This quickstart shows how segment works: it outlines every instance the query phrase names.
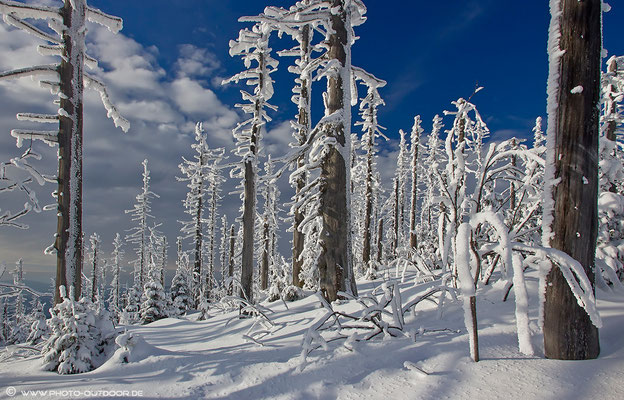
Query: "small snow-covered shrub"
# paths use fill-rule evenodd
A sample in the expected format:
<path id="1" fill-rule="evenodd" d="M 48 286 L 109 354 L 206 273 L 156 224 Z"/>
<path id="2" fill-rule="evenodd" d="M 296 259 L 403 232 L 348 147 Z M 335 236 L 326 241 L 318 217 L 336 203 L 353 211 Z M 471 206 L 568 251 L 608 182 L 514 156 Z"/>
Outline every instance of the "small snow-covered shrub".
<path id="1" fill-rule="evenodd" d="M 166 301 L 164 289 L 158 280 L 152 278 L 144 287 L 144 295 L 145 301 L 142 303 L 140 311 L 141 315 L 141 324 L 147 324 L 166 317 Z"/>
<path id="2" fill-rule="evenodd" d="M 45 315 L 43 311 L 43 304 L 40 302 L 38 302 L 32 312 L 32 322 L 30 328 L 30 332 L 27 341 L 29 344 L 34 345 L 42 341 L 44 337 L 48 335 L 49 331 L 48 327 L 46 323 L 46 319 Z"/>
<path id="3" fill-rule="evenodd" d="M 303 290 L 296 286 L 292 285 L 287 285 L 282 291 L 281 296 L 283 300 L 291 302 L 294 301 L 298 300 L 304 297 L 304 293 Z"/>
<path id="4" fill-rule="evenodd" d="M 107 355 L 107 351 L 115 338 L 116 333 L 111 321 L 108 312 L 104 310 L 98 311 L 92 303 L 84 297 L 77 301 L 73 300 L 73 293 L 67 298 L 65 288 L 61 286 L 61 295 L 63 302 L 58 304 L 50 311 L 51 317 L 47 323 L 51 331 L 51 336 L 46 342 L 42 350 L 44 369 L 51 371 L 56 371 L 61 374 L 71 374 L 91 371 L 101 365 Z"/>

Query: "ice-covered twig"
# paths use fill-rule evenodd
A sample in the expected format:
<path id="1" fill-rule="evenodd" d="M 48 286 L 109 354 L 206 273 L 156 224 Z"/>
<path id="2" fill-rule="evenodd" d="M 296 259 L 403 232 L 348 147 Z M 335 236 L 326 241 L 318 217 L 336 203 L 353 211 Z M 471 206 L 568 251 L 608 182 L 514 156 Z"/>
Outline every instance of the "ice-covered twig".
<path id="1" fill-rule="evenodd" d="M 21 18 L 43 19 L 41 20 L 50 19 L 63 20 L 58 8 L 28 4 L 15 1 L 5 0 L 0 0 L 0 14 L 15 14 Z"/>
<path id="2" fill-rule="evenodd" d="M 23 30 L 33 35 L 38 38 L 52 43 L 58 45 L 62 44 L 61 40 L 58 39 L 41 30 L 33 25 L 19 18 L 13 14 L 6 14 L 2 17 L 6 23 L 15 27 Z"/>
<path id="3" fill-rule="evenodd" d="M 92 22 L 96 23 L 105 27 L 110 31 L 114 33 L 118 33 L 123 27 L 123 22 L 122 18 L 110 15 L 96 8 L 88 7 L 87 12 L 87 19 Z"/>
<path id="4" fill-rule="evenodd" d="M 0 73 L 0 80 L 10 79 L 15 78 L 29 76 L 29 77 L 40 76 L 52 76 L 56 78 L 60 77 L 59 76 L 58 71 L 58 65 L 54 64 L 48 65 L 42 65 L 36 66 L 17 69 Z"/>
<path id="5" fill-rule="evenodd" d="M 130 126 L 130 122 L 121 115 L 118 110 L 116 106 L 111 101 L 106 88 L 105 84 L 93 77 L 86 74 L 84 75 L 85 83 L 87 88 L 91 88 L 95 90 L 100 94 L 101 100 L 104 106 L 107 111 L 107 116 L 112 119 L 116 127 L 120 128 L 125 132 L 129 131 Z"/>

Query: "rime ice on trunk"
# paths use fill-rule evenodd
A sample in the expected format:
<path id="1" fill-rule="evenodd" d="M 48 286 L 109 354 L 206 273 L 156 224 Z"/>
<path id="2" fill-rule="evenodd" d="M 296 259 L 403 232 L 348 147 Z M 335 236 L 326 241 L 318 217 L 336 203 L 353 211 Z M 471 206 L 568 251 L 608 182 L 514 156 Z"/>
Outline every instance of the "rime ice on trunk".
<path id="1" fill-rule="evenodd" d="M 39 139 L 52 146 L 58 144 L 58 189 L 54 192 L 57 199 L 57 231 L 54 245 L 47 248 L 46 253 L 57 252 L 57 268 L 54 299 L 55 304 L 61 303 L 60 287 L 68 287 L 76 300 L 80 297 L 83 255 L 82 246 L 82 100 L 85 83 L 98 91 L 110 118 L 126 132 L 130 126 L 111 103 L 103 83 L 84 73 L 84 65 L 95 66 L 97 62 L 85 54 L 86 21 L 89 20 L 108 27 L 110 31 L 118 32 L 122 26 L 122 20 L 87 6 L 86 0 L 65 0 L 62 8 L 32 5 L 12 1 L 0 0 L 0 12 L 5 22 L 47 42 L 38 48 L 41 53 L 62 57 L 60 64 L 34 66 L 0 73 L 0 79 L 29 76 L 38 79 L 41 86 L 49 89 L 60 97 L 57 115 L 47 115 L 28 113 L 18 114 L 18 119 L 34 122 L 53 123 L 59 120 L 59 131 L 37 131 L 16 129 L 11 132 L 20 148 L 24 139 Z M 28 22 L 24 19 L 50 20 L 48 25 L 52 30 L 47 32 Z"/>
<path id="2" fill-rule="evenodd" d="M 418 240 L 416 229 L 417 202 L 418 200 L 418 178 L 420 135 L 423 131 L 421 124 L 420 116 L 416 116 L 414 119 L 414 123 L 411 134 L 412 157 L 411 164 L 411 170 L 412 178 L 411 176 L 412 187 L 410 199 L 410 247 L 414 252 L 417 250 Z"/>
<path id="3" fill-rule="evenodd" d="M 552 219 L 545 217 L 545 224 L 550 223 L 550 245 L 567 253 L 579 262 L 592 283 L 594 278 L 594 262 L 597 233 L 597 216 L 599 112 L 598 108 L 601 54 L 601 14 L 602 0 L 551 0 L 552 17 L 549 50 L 551 58 L 549 90 L 549 124 L 548 128 L 549 154 L 553 176 L 557 183 L 552 189 L 553 200 Z M 559 268 L 551 268 L 547 278 L 544 308 L 544 336 L 545 354 L 548 358 L 565 359 L 595 359 L 599 353 L 598 329 L 592 323 L 587 313 L 577 302 Z M 583 92 L 573 91 L 579 85 L 583 87 Z M 561 57 L 553 62 L 553 53 Z"/>
<path id="4" fill-rule="evenodd" d="M 241 296 L 253 303 L 253 279 L 254 235 L 256 214 L 256 200 L 257 158 L 261 136 L 265 125 L 270 119 L 266 112 L 266 108 L 276 109 L 267 102 L 273 96 L 273 83 L 270 74 L 276 70 L 278 62 L 271 57 L 271 49 L 269 45 L 269 39 L 272 29 L 271 24 L 257 23 L 251 30 L 247 29 L 240 30 L 238 39 L 230 41 L 230 56 L 238 55 L 242 57 L 248 69 L 223 82 L 223 83 L 245 81 L 254 88 L 253 94 L 241 90 L 242 98 L 249 102 L 235 105 L 251 116 L 248 120 L 240 124 L 232 131 L 237 142 L 236 155 L 241 156 L 241 161 L 231 173 L 232 177 L 241 178 L 240 192 L 243 203 L 241 220 L 243 230 L 242 247 L 241 283 L 242 291 Z"/>
<path id="5" fill-rule="evenodd" d="M 59 290 L 60 286 L 73 287 L 74 300 L 79 300 L 81 292 L 82 260 L 82 148 L 83 134 L 82 130 L 83 120 L 83 75 L 86 27 L 85 27 L 87 7 L 85 0 L 66 1 L 62 11 L 63 23 L 67 28 L 63 35 L 64 55 L 59 67 L 60 83 L 60 91 L 63 95 L 60 99 L 60 107 L 63 111 L 59 116 L 59 128 L 58 141 L 59 146 L 58 189 L 58 221 L 55 247 L 57 251 L 57 267 L 56 286 L 54 302 L 58 304 L 63 301 Z"/>
<path id="6" fill-rule="evenodd" d="M 349 237 L 350 215 L 347 205 L 347 161 L 344 155 L 349 151 L 341 152 L 338 147 L 348 150 L 350 119 L 349 107 L 350 97 L 344 93 L 349 87 L 349 82 L 344 80 L 349 78 L 347 54 L 348 38 L 345 22 L 347 17 L 344 0 L 333 0 L 332 5 L 340 11 L 331 17 L 331 27 L 333 31 L 329 38 L 329 58 L 338 64 L 333 74 L 328 78 L 327 89 L 325 98 L 326 114 L 343 113 L 340 120 L 325 127 L 326 136 L 335 140 L 335 146 L 328 146 L 321 167 L 321 195 L 319 212 L 322 218 L 322 228 L 320 236 L 321 252 L 319 259 L 320 286 L 325 298 L 330 301 L 338 300 L 338 292 L 352 290 L 355 286 L 352 273 L 349 285 L 352 287 L 347 287 L 347 280 L 351 268 L 350 241 Z"/>

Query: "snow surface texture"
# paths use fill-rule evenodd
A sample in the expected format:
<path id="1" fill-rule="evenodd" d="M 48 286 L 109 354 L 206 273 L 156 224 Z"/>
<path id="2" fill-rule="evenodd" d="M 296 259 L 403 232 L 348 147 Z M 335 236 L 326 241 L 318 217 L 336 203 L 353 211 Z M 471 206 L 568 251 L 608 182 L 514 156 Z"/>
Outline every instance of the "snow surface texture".
<path id="1" fill-rule="evenodd" d="M 307 329 L 325 313 L 315 296 L 288 304 L 289 310 L 280 302 L 269 304 L 274 313 L 267 313 L 275 325 L 260 346 L 241 337 L 255 321 L 234 319 L 236 313 L 218 314 L 206 321 L 197 322 L 183 319 L 164 319 L 148 325 L 128 327 L 128 333 L 117 338 L 120 348 L 114 357 L 97 370 L 85 374 L 64 376 L 42 371 L 40 357 L 16 358 L 0 363 L 0 398 L 6 398 L 5 389 L 13 386 L 19 395 L 28 390 L 56 391 L 69 390 L 82 393 L 71 398 L 90 398 L 84 393 L 102 390 L 141 393 L 144 398 L 197 399 L 477 399 L 624 399 L 624 338 L 620 332 L 624 322 L 624 305 L 621 295 L 599 292 L 598 306 L 602 313 L 604 327 L 600 330 L 602 351 L 599 359 L 580 362 L 549 360 L 543 358 L 537 324 L 537 275 L 532 272 L 527 274 L 530 327 L 537 356 L 529 357 L 519 354 L 514 317 L 514 296 L 506 302 L 500 302 L 505 289 L 502 281 L 477 291 L 477 303 L 481 362 L 475 363 L 469 358 L 466 332 L 463 323 L 461 302 L 447 299 L 441 320 L 435 305 L 424 301 L 417 307 L 415 315 L 407 315 L 405 322 L 413 338 L 394 338 L 349 343 L 352 351 L 346 349 L 344 341 L 329 342 L 328 350 L 316 349 L 308 356 L 307 363 L 299 373 L 302 339 Z M 426 285 L 413 285 L 414 274 L 411 269 L 401 287 L 403 299 L 426 290 Z M 365 295 L 382 283 L 382 279 L 372 282 L 359 282 L 360 294 Z M 358 308 L 350 302 L 335 307 L 354 310 Z M 59 399 L 48 393 L 37 398 Z"/>

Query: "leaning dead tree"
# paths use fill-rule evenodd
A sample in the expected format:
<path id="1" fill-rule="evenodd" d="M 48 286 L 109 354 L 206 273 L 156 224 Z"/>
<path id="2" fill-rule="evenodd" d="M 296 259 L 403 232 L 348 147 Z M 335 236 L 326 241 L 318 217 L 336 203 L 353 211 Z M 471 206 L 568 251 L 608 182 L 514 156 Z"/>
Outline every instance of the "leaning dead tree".
<path id="1" fill-rule="evenodd" d="M 58 223 L 55 243 L 49 250 L 57 253 L 57 269 L 55 293 L 55 304 L 62 301 L 59 290 L 60 286 L 73 287 L 74 298 L 79 299 L 81 293 L 82 239 L 82 154 L 83 90 L 85 86 L 98 91 L 110 118 L 126 132 L 129 128 L 129 123 L 119 113 L 109 99 L 104 83 L 84 72 L 84 66 L 94 68 L 98 62 L 87 55 L 85 43 L 87 21 L 95 22 L 117 33 L 122 27 L 122 19 L 105 14 L 99 10 L 88 6 L 86 0 L 65 0 L 62 8 L 26 4 L 14 1 L 0 0 L 0 11 L 6 23 L 27 32 L 44 41 L 37 49 L 40 54 L 61 57 L 60 63 L 34 66 L 1 73 L 0 79 L 27 77 L 38 78 L 41 86 L 58 95 L 58 113 L 49 115 L 27 113 L 17 114 L 19 120 L 43 123 L 59 123 L 59 129 L 44 131 L 14 129 L 11 133 L 17 140 L 18 148 L 24 140 L 37 139 L 59 148 L 58 189 L 55 194 L 58 202 Z M 46 31 L 26 20 L 47 20 L 50 30 Z"/>

